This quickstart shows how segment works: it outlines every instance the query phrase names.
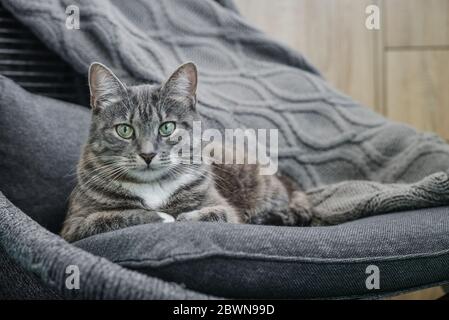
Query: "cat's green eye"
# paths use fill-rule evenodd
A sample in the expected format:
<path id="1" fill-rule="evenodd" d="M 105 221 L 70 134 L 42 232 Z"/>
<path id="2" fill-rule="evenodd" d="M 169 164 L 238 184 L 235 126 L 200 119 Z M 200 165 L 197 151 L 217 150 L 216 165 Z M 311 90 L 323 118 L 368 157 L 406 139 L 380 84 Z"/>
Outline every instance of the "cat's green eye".
<path id="1" fill-rule="evenodd" d="M 176 127 L 176 126 L 175 122 L 164 122 L 164 123 L 160 125 L 159 130 L 160 135 L 164 136 L 168 136 L 172 134 L 174 131 Z"/>
<path id="2" fill-rule="evenodd" d="M 133 136 L 134 130 L 130 125 L 124 124 L 120 124 L 116 126 L 116 131 L 119 136 L 125 139 L 129 139 Z"/>

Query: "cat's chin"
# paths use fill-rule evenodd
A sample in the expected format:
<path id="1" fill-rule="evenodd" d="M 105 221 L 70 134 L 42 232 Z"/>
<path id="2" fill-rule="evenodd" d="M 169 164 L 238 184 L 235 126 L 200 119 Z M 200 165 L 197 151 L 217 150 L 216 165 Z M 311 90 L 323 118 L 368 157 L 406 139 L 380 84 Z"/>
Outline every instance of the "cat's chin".
<path id="1" fill-rule="evenodd" d="M 143 182 L 151 182 L 156 180 L 160 178 L 166 171 L 163 167 L 140 167 L 142 168 L 137 168 L 129 171 L 128 174 L 135 179 L 141 180 Z"/>

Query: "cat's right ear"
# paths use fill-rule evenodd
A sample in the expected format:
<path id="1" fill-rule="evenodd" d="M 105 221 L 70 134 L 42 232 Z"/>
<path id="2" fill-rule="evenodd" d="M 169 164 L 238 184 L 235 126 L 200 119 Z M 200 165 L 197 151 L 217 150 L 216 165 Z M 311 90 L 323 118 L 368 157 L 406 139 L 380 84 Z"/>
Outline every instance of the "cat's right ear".
<path id="1" fill-rule="evenodd" d="M 89 70 L 88 77 L 90 92 L 90 102 L 93 109 L 106 107 L 119 101 L 126 90 L 125 86 L 109 68 L 98 62 L 95 62 L 90 65 Z"/>

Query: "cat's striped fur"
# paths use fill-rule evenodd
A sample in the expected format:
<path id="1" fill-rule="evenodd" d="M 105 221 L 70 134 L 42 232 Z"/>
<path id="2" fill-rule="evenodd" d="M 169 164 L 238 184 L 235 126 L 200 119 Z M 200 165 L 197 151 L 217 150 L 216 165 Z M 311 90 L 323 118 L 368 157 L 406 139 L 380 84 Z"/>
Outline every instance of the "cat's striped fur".
<path id="1" fill-rule="evenodd" d="M 134 225 L 156 222 L 191 221 L 214 221 L 285 225 L 305 225 L 309 223 L 311 209 L 305 196 L 292 181 L 278 175 L 268 176 L 258 174 L 258 165 L 241 165 L 178 163 L 170 152 L 176 143 L 158 135 L 158 127 L 165 121 L 174 121 L 177 129 L 192 130 L 192 122 L 202 120 L 195 108 L 197 76 L 196 67 L 191 63 L 184 64 L 161 86 L 142 85 L 126 87 L 107 67 L 95 62 L 89 69 L 89 83 L 91 92 L 92 120 L 89 138 L 84 148 L 77 172 L 77 184 L 70 198 L 68 212 L 61 234 L 67 241 L 75 241 L 96 234 Z M 133 126 L 135 133 L 134 137 L 128 140 L 120 138 L 114 130 L 119 123 L 127 123 Z M 148 165 L 140 155 L 150 154 L 154 156 Z"/>

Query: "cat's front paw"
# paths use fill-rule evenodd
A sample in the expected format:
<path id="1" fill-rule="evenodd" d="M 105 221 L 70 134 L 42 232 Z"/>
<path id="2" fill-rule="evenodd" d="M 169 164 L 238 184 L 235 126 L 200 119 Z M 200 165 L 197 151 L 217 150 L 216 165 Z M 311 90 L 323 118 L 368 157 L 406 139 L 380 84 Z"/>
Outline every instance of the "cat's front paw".
<path id="1" fill-rule="evenodd" d="M 230 207 L 218 206 L 212 206 L 210 207 L 205 207 L 198 210 L 195 210 L 183 213 L 177 216 L 176 220 L 181 222 L 186 221 L 193 221 L 214 222 L 238 222 L 238 217 L 235 215 L 231 217 L 234 219 L 229 219 L 228 215 L 232 212 Z"/>
<path id="2" fill-rule="evenodd" d="M 195 210 L 193 211 L 185 212 L 180 214 L 176 217 L 176 221 L 180 222 L 193 221 L 201 221 L 201 214 L 199 210 Z"/>
<path id="3" fill-rule="evenodd" d="M 175 218 L 172 216 L 166 213 L 162 212 L 157 212 L 157 214 L 161 220 L 160 222 L 165 223 L 175 222 Z"/>

